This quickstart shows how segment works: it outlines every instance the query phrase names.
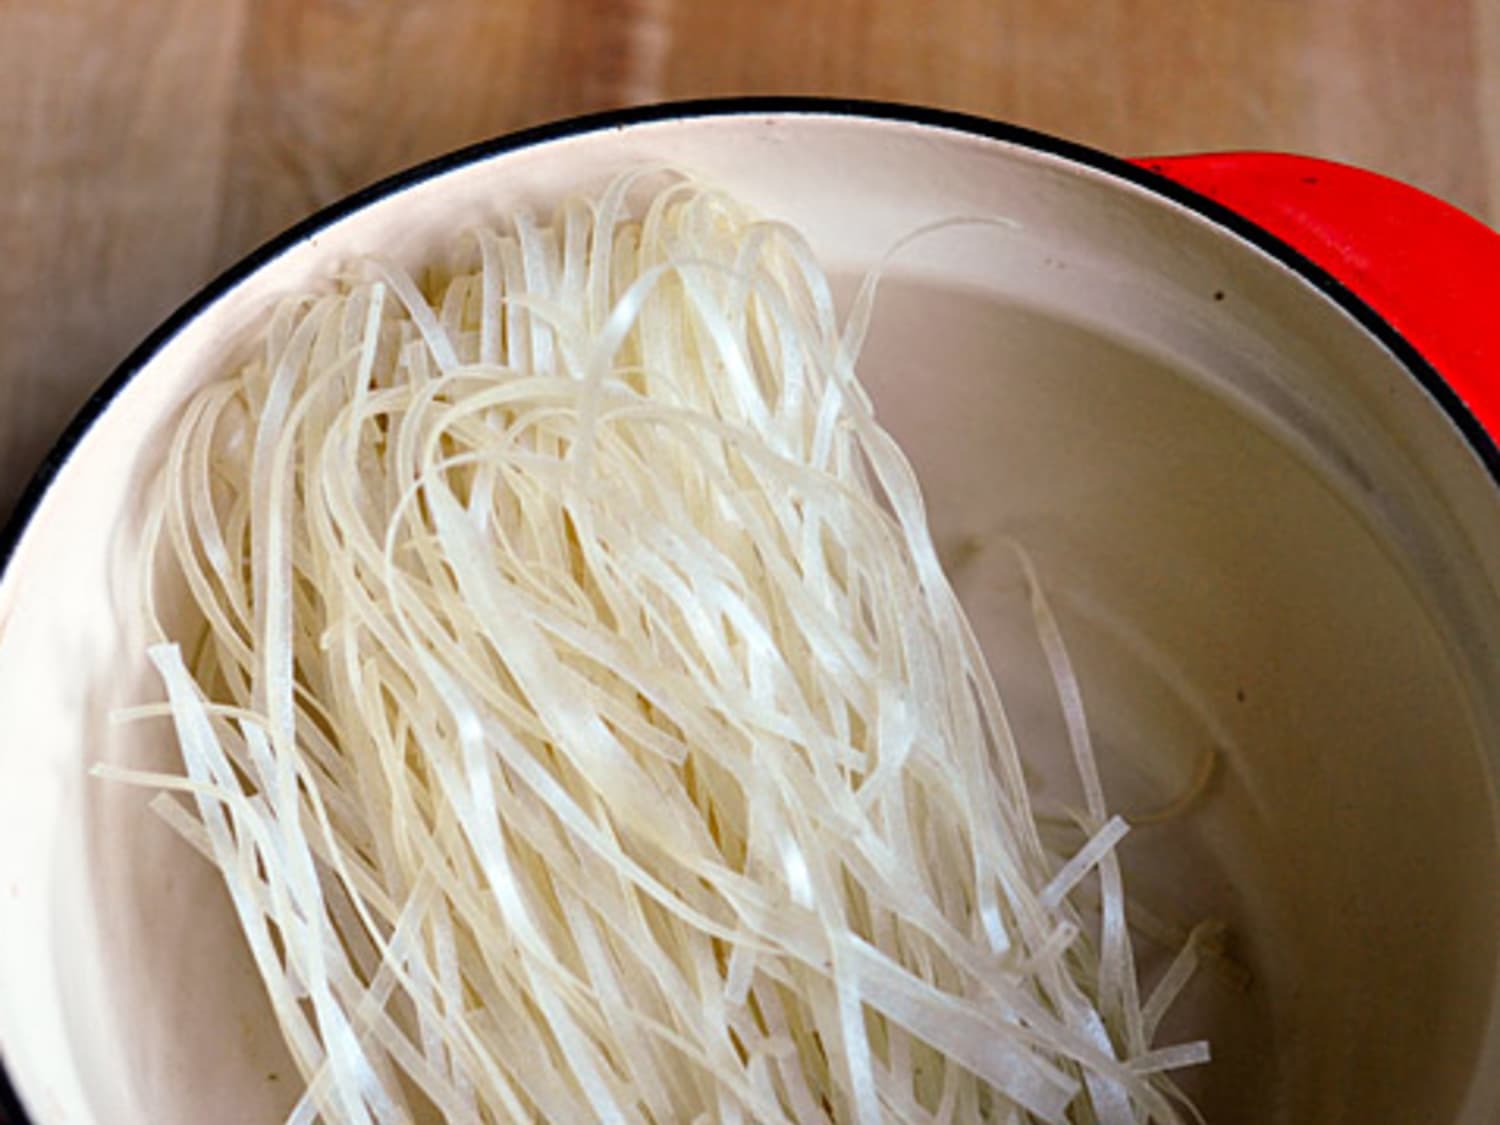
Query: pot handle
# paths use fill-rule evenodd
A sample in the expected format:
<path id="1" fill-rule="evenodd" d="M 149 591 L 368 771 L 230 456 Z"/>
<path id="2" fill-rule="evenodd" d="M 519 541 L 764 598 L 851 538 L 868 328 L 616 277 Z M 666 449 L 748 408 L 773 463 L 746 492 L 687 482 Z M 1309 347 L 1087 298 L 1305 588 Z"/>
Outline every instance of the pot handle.
<path id="1" fill-rule="evenodd" d="M 1396 329 L 1440 374 L 1491 436 L 1500 442 L 1500 234 L 1464 212 L 1417 189 L 1381 175 L 1331 161 L 1278 153 L 1239 152 L 1138 159 L 1134 163 L 1227 207 L 1289 244 L 1346 286 Z"/>

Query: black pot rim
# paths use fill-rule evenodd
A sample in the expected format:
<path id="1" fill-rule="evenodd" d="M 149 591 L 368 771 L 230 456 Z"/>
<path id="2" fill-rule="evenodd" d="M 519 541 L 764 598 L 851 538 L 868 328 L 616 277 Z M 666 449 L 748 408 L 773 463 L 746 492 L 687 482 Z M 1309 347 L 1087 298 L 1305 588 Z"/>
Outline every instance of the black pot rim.
<path id="1" fill-rule="evenodd" d="M 96 389 L 74 415 L 30 479 L 0 533 L 0 578 L 11 562 L 24 532 L 65 463 L 119 393 L 188 322 L 270 260 L 348 215 L 412 185 L 472 163 L 565 138 L 678 119 L 747 116 L 831 116 L 922 125 L 1033 149 L 1110 175 L 1163 196 L 1199 214 L 1281 262 L 1355 320 L 1394 355 L 1448 417 L 1500 486 L 1500 446 L 1418 349 L 1351 289 L 1295 248 L 1221 204 L 1128 160 L 1029 128 L 959 112 L 897 102 L 808 96 L 742 96 L 664 102 L 575 116 L 482 141 L 390 175 L 319 210 L 257 248 L 200 289 L 139 344 Z M 0 1125 L 26 1125 L 30 1120 L 0 1060 Z"/>

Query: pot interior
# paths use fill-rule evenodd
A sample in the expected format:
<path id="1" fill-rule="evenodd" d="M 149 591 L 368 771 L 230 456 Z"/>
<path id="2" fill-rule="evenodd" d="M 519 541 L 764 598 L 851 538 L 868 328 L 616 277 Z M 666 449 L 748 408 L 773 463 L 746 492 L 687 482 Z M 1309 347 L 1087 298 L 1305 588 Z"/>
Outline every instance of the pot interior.
<path id="1" fill-rule="evenodd" d="M 1075 661 L 1115 809 L 1143 821 L 1121 847 L 1137 900 L 1145 988 L 1194 921 L 1220 919 L 1225 936 L 1172 1018 L 1162 1039 L 1210 1038 L 1215 1062 L 1183 1077 L 1208 1120 L 1218 1123 L 1485 1121 L 1500 1081 L 1494 987 L 1500 940 L 1500 861 L 1491 748 L 1500 745 L 1500 492 L 1448 419 L 1392 352 L 1295 271 L 1194 212 L 1088 162 L 936 125 L 813 114 L 688 118 L 588 133 L 479 160 L 400 189 L 296 242 L 221 293 L 154 355 L 77 446 L 39 506 L 0 587 L 0 1019 L 0 1050 L 38 1122 L 264 1122 L 284 1117 L 298 1090 L 214 873 L 147 811 L 142 794 L 87 777 L 94 761 L 165 765 L 173 752 L 160 725 L 111 725 L 110 709 L 159 697 L 144 664 L 128 560 L 139 525 L 138 494 L 176 407 L 240 348 L 273 302 L 364 251 L 420 262 L 464 227 L 525 205 L 544 213 L 565 191 L 597 189 L 617 170 L 659 162 L 695 171 L 805 231 L 847 292 L 896 237 L 935 218 L 1000 214 L 1013 224 L 954 227 L 923 238 L 888 264 L 861 369 L 883 418 L 919 467 L 938 545 L 984 643 L 1041 791 L 1069 799 L 1063 726 L 1011 543 L 1033 557 Z"/>

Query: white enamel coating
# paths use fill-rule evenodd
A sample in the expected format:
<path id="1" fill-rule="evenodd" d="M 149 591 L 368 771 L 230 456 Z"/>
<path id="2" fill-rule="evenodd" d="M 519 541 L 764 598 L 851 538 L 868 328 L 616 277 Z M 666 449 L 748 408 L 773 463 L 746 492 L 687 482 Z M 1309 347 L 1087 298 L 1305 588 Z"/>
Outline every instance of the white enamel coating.
<path id="1" fill-rule="evenodd" d="M 1205 798 L 1178 818 L 1134 832 L 1123 853 L 1158 930 L 1210 913 L 1228 924 L 1227 952 L 1204 972 L 1170 1027 L 1173 1035 L 1209 1035 L 1218 1058 L 1190 1081 L 1215 1125 L 1490 1123 L 1500 1099 L 1495 983 L 1500 936 L 1500 860 L 1494 754 L 1500 735 L 1500 492 L 1425 393 L 1372 336 L 1288 268 L 1185 208 L 1099 170 L 1024 146 L 927 125 L 818 115 L 749 115 L 610 128 L 484 159 L 393 193 L 292 247 L 223 295 L 163 346 L 79 444 L 43 500 L 0 584 L 0 1053 L 39 1124 L 162 1125 L 277 1121 L 296 1088 L 211 872 L 147 813 L 142 796 L 88 778 L 93 761 L 170 762 L 160 728 L 111 726 L 111 707 L 156 697 L 142 660 L 126 571 L 140 492 L 176 407 L 242 345 L 271 304 L 366 251 L 415 262 L 467 225 L 599 186 L 620 169 L 664 163 L 696 171 L 804 230 L 846 285 L 913 226 L 954 215 L 1004 215 L 1017 225 L 941 232 L 896 258 L 886 277 L 864 369 L 883 415 L 920 467 L 938 538 L 1037 758 L 1038 784 L 1059 787 L 1059 722 L 1003 537 L 1027 543 L 1059 605 L 1119 808 L 1128 814 L 1171 801 L 1209 749 L 1220 763 Z"/>

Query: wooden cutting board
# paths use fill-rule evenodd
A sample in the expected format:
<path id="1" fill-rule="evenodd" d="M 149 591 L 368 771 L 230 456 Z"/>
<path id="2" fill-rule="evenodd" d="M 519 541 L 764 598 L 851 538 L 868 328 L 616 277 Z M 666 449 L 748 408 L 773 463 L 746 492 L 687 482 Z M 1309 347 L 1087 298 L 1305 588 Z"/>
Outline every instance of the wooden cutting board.
<path id="1" fill-rule="evenodd" d="M 137 341 L 198 286 L 256 244 L 306 213 L 388 172 L 477 139 L 567 114 L 663 98 L 751 93 L 819 93 L 919 101 L 1008 119 L 1123 154 L 1234 148 L 1277 148 L 1349 160 L 1413 182 L 1493 222 L 1500 213 L 1500 0 L 1200 0 L 431 0 L 388 4 L 356 0 L 0 0 L 0 512 L 6 511 L 66 420 Z"/>

